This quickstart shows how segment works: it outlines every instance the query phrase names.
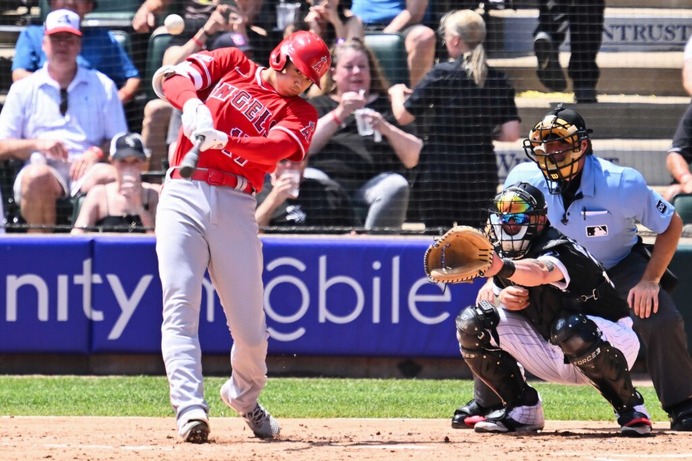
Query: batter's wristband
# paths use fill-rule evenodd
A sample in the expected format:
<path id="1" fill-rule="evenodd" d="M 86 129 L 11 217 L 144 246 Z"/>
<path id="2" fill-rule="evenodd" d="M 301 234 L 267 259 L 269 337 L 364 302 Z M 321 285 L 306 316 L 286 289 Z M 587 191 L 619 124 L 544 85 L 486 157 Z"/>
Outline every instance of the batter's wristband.
<path id="1" fill-rule="evenodd" d="M 516 267 L 513 261 L 507 258 L 503 258 L 503 265 L 499 272 L 496 275 L 502 278 L 508 279 L 516 272 Z"/>

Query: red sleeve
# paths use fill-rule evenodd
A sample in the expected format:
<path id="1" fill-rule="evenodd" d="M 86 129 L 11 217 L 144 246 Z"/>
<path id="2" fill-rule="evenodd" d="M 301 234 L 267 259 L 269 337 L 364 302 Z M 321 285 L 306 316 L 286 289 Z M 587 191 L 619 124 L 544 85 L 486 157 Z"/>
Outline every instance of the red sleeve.
<path id="1" fill-rule="evenodd" d="M 180 110 L 182 110 L 183 105 L 190 99 L 198 97 L 193 82 L 186 76 L 176 74 L 166 79 L 161 86 L 165 97 L 173 106 Z"/>
<path id="2" fill-rule="evenodd" d="M 176 74 L 163 82 L 162 89 L 169 102 L 180 110 L 185 102 L 195 96 L 205 101 L 208 91 L 231 69 L 239 68 L 243 73 L 250 73 L 256 66 L 237 48 L 222 48 L 211 52 L 201 52 L 190 55 L 186 60 L 175 66 Z"/>
<path id="3" fill-rule="evenodd" d="M 255 136 L 257 137 L 232 137 L 226 145 L 226 149 L 246 159 L 259 164 L 271 166 L 275 166 L 278 162 L 289 157 L 293 161 L 300 161 L 303 157 L 297 147 L 295 140 L 287 133 L 281 130 L 271 130 L 267 137 Z"/>
<path id="4" fill-rule="evenodd" d="M 285 116 L 280 120 L 278 124 L 271 128 L 270 133 L 278 130 L 286 132 L 298 145 L 300 149 L 300 157 L 296 159 L 292 158 L 290 160 L 300 161 L 307 153 L 313 137 L 316 127 L 318 118 L 318 114 L 315 108 L 309 103 L 301 98 L 295 98 L 286 108 Z"/>

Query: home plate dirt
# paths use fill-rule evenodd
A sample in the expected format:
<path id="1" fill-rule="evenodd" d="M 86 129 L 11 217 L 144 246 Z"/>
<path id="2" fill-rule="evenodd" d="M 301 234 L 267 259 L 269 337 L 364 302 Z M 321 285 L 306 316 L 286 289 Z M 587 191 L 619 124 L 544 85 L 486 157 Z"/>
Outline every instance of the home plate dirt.
<path id="1" fill-rule="evenodd" d="M 279 419 L 282 426 L 281 437 L 273 441 L 263 441 L 255 438 L 240 418 L 212 418 L 210 444 L 194 445 L 181 442 L 175 430 L 173 418 L 61 417 L 6 417 L 0 417 L 0 459 L 4 461 L 17 460 L 71 460 L 170 460 L 193 461 L 212 460 L 289 461 L 392 460 L 487 460 L 494 456 L 496 460 L 526 461 L 563 459 L 608 461 L 641 460 L 692 460 L 692 433 L 671 432 L 667 421 L 655 423 L 653 435 L 643 438 L 622 438 L 614 422 L 548 421 L 543 432 L 530 435 L 477 434 L 471 430 L 452 430 L 448 419 Z"/>

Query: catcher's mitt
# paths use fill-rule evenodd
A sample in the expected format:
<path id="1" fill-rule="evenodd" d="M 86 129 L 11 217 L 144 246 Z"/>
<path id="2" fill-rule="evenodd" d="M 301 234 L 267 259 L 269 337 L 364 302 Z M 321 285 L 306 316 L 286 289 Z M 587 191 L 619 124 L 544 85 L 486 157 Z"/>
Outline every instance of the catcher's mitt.
<path id="1" fill-rule="evenodd" d="M 478 230 L 468 226 L 455 226 L 434 242 L 426 251 L 424 257 L 424 269 L 429 279 L 434 282 L 451 283 L 471 283 L 474 278 L 482 277 L 492 264 L 494 252 L 493 246 L 486 236 Z"/>

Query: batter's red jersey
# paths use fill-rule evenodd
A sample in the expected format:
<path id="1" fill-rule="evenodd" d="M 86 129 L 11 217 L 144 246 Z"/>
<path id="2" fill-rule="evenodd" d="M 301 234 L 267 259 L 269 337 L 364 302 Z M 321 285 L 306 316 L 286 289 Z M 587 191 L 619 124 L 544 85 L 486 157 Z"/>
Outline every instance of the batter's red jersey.
<path id="1" fill-rule="evenodd" d="M 294 150 L 287 158 L 293 161 L 300 161 L 306 155 L 315 130 L 318 117 L 316 110 L 301 97 L 285 97 L 278 94 L 272 86 L 261 80 L 260 71 L 264 69 L 249 59 L 238 48 L 223 48 L 210 52 L 195 53 L 187 58 L 186 71 L 194 83 L 199 99 L 205 102 L 214 119 L 214 127 L 232 137 L 266 137 L 270 130 L 282 130 L 297 142 Z M 199 157 L 198 167 L 218 169 L 245 177 L 257 192 L 261 190 L 266 173 L 274 170 L 275 166 L 263 165 L 241 157 L 226 149 L 203 151 Z M 190 141 L 183 133 L 181 128 L 172 166 L 179 165 L 183 157 L 193 147 Z"/>

